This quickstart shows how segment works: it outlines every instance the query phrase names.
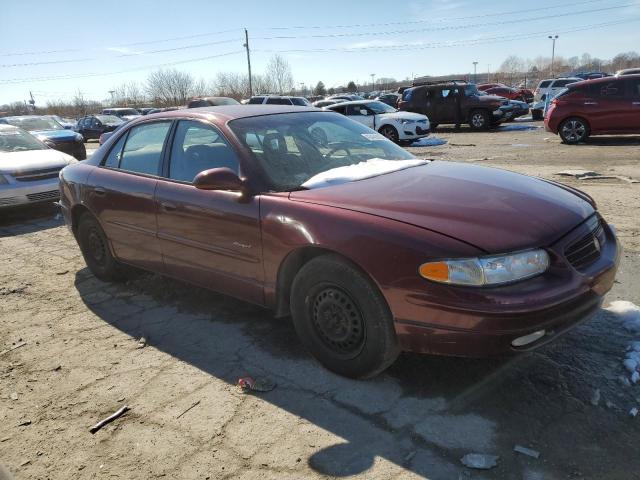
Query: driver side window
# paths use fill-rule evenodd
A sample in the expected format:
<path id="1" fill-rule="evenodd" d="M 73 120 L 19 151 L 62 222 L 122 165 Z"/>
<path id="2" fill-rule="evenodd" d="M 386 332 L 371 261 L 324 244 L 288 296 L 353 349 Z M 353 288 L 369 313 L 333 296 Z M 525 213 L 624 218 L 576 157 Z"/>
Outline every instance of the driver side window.
<path id="1" fill-rule="evenodd" d="M 346 115 L 349 116 L 365 116 L 369 114 L 365 106 L 363 105 L 349 105 L 347 106 Z"/>
<path id="2" fill-rule="evenodd" d="M 235 152 L 216 128 L 199 122 L 191 121 L 180 121 L 176 130 L 171 152 L 168 178 L 179 181 L 192 182 L 197 174 L 209 169 L 226 167 L 239 174 L 239 163 Z"/>

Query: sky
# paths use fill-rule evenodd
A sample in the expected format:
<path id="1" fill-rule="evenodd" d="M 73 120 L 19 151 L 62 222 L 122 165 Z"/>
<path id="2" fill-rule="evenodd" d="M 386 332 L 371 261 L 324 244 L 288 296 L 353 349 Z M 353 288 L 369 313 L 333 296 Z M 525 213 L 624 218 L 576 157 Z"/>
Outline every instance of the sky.
<path id="1" fill-rule="evenodd" d="M 371 82 L 371 75 L 401 79 L 417 76 L 472 72 L 475 60 L 479 71 L 496 70 L 506 57 L 513 54 L 525 58 L 551 55 L 550 34 L 557 34 L 556 55 L 571 57 L 587 52 L 596 57 L 607 59 L 621 52 L 640 49 L 640 0 L 610 0 L 514 2 L 510 0 L 406 0 L 402 2 L 325 0 L 319 2 L 247 0 L 240 2 L 193 0 L 112 0 L 105 2 L 66 0 L 0 0 L 0 104 L 28 99 L 31 91 L 38 106 L 55 99 L 70 100 L 79 89 L 87 99 L 106 100 L 114 87 L 132 81 L 143 82 L 150 72 L 159 68 L 174 68 L 189 72 L 196 78 L 213 79 L 217 72 L 247 72 L 243 29 L 248 29 L 253 73 L 261 73 L 273 53 L 279 53 L 289 61 L 297 88 L 303 83 L 308 87 L 322 81 L 328 87 L 342 85 L 352 80 L 359 84 Z"/>

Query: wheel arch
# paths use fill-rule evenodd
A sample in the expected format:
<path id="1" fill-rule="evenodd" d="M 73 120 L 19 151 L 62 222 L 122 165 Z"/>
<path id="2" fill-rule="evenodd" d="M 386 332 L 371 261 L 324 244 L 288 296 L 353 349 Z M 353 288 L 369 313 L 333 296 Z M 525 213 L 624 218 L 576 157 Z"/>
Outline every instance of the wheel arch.
<path id="1" fill-rule="evenodd" d="M 320 256 L 329 255 L 337 256 L 354 267 L 369 279 L 376 288 L 381 291 L 380 287 L 377 281 L 353 259 L 343 253 L 321 246 L 309 245 L 295 249 L 286 256 L 279 266 L 276 283 L 276 295 L 275 316 L 278 318 L 290 315 L 290 298 L 292 285 L 295 278 L 304 265 L 311 260 Z"/>
<path id="2" fill-rule="evenodd" d="M 566 121 L 573 118 L 578 119 L 582 121 L 586 124 L 588 131 L 589 135 L 590 134 L 592 130 L 592 126 L 587 118 L 579 114 L 575 115 L 566 115 L 557 123 L 556 134 L 559 134 L 562 124 Z"/>

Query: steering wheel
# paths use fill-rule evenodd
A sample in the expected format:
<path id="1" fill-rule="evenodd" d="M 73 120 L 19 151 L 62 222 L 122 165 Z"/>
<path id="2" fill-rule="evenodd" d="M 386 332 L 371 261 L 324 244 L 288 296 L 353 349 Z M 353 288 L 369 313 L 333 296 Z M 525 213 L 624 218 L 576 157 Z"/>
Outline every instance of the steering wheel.
<path id="1" fill-rule="evenodd" d="M 347 156 L 351 156 L 351 153 L 349 149 L 341 144 L 338 144 L 338 145 L 330 149 L 330 150 L 326 155 L 325 153 L 325 158 L 330 158 L 334 155 L 333 154 L 339 151 L 343 151 L 347 153 Z"/>

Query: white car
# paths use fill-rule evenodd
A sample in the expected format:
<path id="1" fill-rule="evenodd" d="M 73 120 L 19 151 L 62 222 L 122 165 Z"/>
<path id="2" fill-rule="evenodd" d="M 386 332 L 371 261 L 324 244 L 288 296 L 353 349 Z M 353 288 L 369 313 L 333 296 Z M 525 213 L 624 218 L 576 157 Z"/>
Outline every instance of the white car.
<path id="1" fill-rule="evenodd" d="M 0 208 L 48 201 L 52 202 L 59 198 L 59 173 L 62 168 L 77 161 L 74 157 L 59 151 L 52 149 L 29 133 L 14 126 L 0 124 Z"/>
<path id="2" fill-rule="evenodd" d="M 415 140 L 429 135 L 430 125 L 428 117 L 424 115 L 410 112 L 399 111 L 383 102 L 368 100 L 341 102 L 325 108 L 340 113 L 371 128 L 391 140 L 397 143 L 404 141 Z"/>
<path id="3" fill-rule="evenodd" d="M 531 108 L 532 120 L 542 120 L 548 103 L 552 99 L 559 93 L 565 89 L 568 84 L 583 81 L 583 78 L 573 77 L 564 77 L 566 78 L 546 79 L 540 81 L 534 92 L 534 100 Z"/>

